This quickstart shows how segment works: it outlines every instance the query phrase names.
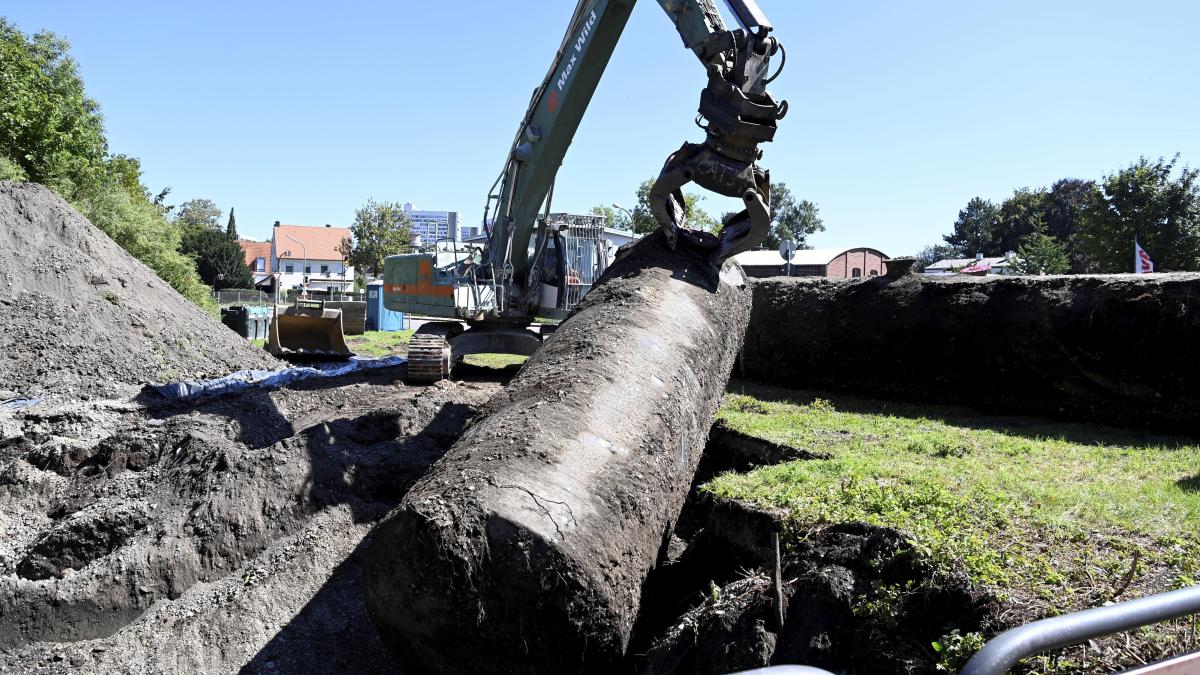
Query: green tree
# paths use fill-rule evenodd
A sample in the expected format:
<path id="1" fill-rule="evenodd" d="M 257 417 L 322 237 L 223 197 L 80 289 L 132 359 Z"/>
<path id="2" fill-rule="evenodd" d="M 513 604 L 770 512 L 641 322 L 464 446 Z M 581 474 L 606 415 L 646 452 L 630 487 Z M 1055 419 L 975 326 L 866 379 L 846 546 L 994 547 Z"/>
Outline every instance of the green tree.
<path id="1" fill-rule="evenodd" d="M 918 272 L 922 272 L 928 267 L 942 260 L 955 257 L 955 252 L 953 248 L 948 245 L 940 244 L 930 246 L 926 246 L 915 256 L 916 260 L 914 264 L 913 269 Z"/>
<path id="2" fill-rule="evenodd" d="M 92 189 L 105 176 L 107 145 L 98 104 L 85 94 L 76 63 L 68 54 L 70 44 L 51 33 L 43 31 L 28 37 L 5 19 L 0 17 L 0 155 L 19 166 L 29 180 L 47 185 L 67 197 L 77 188 Z"/>
<path id="3" fill-rule="evenodd" d="M 1011 268 L 1019 274 L 1064 274 L 1070 271 L 1069 258 L 1064 245 L 1058 239 L 1043 232 L 1039 231 L 1028 235 L 1017 248 L 1016 257 L 1011 264 Z"/>
<path id="4" fill-rule="evenodd" d="M 776 249 L 784 239 L 791 239 L 799 249 L 809 248 L 807 238 L 816 232 L 825 230 L 823 222 L 819 215 L 819 209 L 813 202 L 806 200 L 797 201 L 785 183 L 780 182 L 771 186 L 771 203 L 772 226 L 764 245 Z"/>
<path id="5" fill-rule="evenodd" d="M 49 186 L 102 231 L 187 298 L 209 311 L 216 311 L 207 288 L 201 283 L 192 260 L 179 252 L 180 232 L 163 218 L 169 208 L 161 204 L 168 191 L 164 189 L 154 201 L 142 183 L 140 161 L 125 155 L 107 156 L 107 143 L 98 104 L 86 95 L 75 61 L 68 55 L 69 44 L 46 31 L 27 37 L 8 21 L 0 17 L 0 174 L 7 178 L 34 181 Z"/>
<path id="6" fill-rule="evenodd" d="M 656 179 L 648 179 L 640 184 L 636 194 L 637 200 L 637 205 L 632 211 L 632 229 L 634 233 L 643 235 L 652 233 L 657 230 L 659 226 L 650 208 L 650 192 Z M 690 193 L 684 193 L 684 216 L 686 226 L 691 229 L 703 230 L 712 232 L 719 229 L 720 223 L 699 206 L 704 197 Z"/>
<path id="7" fill-rule="evenodd" d="M 989 252 L 1000 255 L 1015 251 L 1028 237 L 1037 232 L 1044 232 L 1047 192 L 1044 188 L 1032 189 L 1027 187 L 1015 190 L 1013 194 L 1000 205 L 988 250 L 979 252 Z"/>
<path id="8" fill-rule="evenodd" d="M 1079 232 L 1086 212 L 1090 204 L 1100 196 L 1095 181 L 1067 178 L 1054 183 L 1047 194 L 1044 212 L 1044 218 L 1047 234 L 1059 240 L 1067 253 L 1071 272 L 1082 273 L 1086 268 L 1086 260 L 1079 248 Z"/>
<path id="9" fill-rule="evenodd" d="M 627 230 L 631 229 L 631 223 L 629 217 L 624 211 L 603 205 L 597 205 L 590 209 L 590 214 L 601 216 L 605 219 L 605 226 L 617 229 Z"/>
<path id="10" fill-rule="evenodd" d="M 196 227 L 185 232 L 182 237 L 181 250 L 195 261 L 197 271 L 204 283 L 218 290 L 222 288 L 253 288 L 253 274 L 246 264 L 243 249 L 223 232 L 217 229 Z"/>
<path id="11" fill-rule="evenodd" d="M 15 162 L 6 157 L 0 156 L 0 180 L 9 180 L 23 182 L 28 180 L 28 176 L 22 167 Z"/>
<path id="12" fill-rule="evenodd" d="M 238 238 L 236 220 L 233 207 L 231 207 L 226 228 L 226 235 L 232 240 L 236 241 Z"/>
<path id="13" fill-rule="evenodd" d="M 1087 258 L 1088 271 L 1110 273 L 1131 272 L 1135 237 L 1155 261 L 1157 271 L 1200 271 L 1200 186 L 1197 182 L 1198 171 L 1185 166 L 1176 171 L 1177 156 L 1169 161 L 1161 158 L 1153 162 L 1143 157 L 1129 166 L 1103 178 L 1100 187 L 1083 215 L 1079 233 L 1080 249 Z"/>
<path id="14" fill-rule="evenodd" d="M 393 202 L 377 202 L 372 199 L 356 211 L 354 224 L 350 227 L 354 240 L 354 248 L 350 260 L 352 265 L 361 270 L 371 270 L 372 275 L 378 277 L 382 270 L 386 256 L 411 252 L 412 224 L 400 204 Z"/>
<path id="15" fill-rule="evenodd" d="M 993 203 L 977 196 L 969 201 L 966 207 L 960 211 L 952 233 L 943 237 L 944 241 L 951 247 L 957 257 L 973 257 L 978 253 L 993 253 L 993 237 L 999 221 L 999 208 Z"/>
<path id="16" fill-rule="evenodd" d="M 186 229 L 200 227 L 212 229 L 219 229 L 219 221 L 222 211 L 211 199 L 201 198 L 186 201 L 179 205 L 173 221 Z"/>

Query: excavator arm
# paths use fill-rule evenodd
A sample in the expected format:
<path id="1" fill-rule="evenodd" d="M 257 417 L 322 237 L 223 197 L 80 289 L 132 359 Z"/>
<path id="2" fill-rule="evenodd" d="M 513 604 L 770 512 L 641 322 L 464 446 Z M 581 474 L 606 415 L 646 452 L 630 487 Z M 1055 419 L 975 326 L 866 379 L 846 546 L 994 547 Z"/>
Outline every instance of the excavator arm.
<path id="1" fill-rule="evenodd" d="M 424 324 L 409 341 L 409 381 L 431 382 L 448 376 L 456 361 L 466 354 L 485 352 L 531 354 L 539 347 L 546 332 L 527 329 L 536 312 L 563 313 L 572 274 L 563 258 L 571 245 L 549 216 L 555 177 L 633 9 L 635 0 L 579 0 L 551 67 L 530 101 L 502 170 L 488 195 L 483 222 L 489 240 L 482 256 L 459 260 L 456 246 L 452 262 L 444 263 L 438 252 L 391 256 L 385 263 L 385 307 L 449 320 Z M 768 61 L 783 49 L 770 34 L 772 27 L 753 0 L 725 0 L 739 27 L 727 28 L 711 0 L 658 0 L 688 49 L 696 55 L 707 72 L 707 83 L 701 93 L 697 121 L 707 133 L 703 144 L 686 143 L 669 157 L 650 193 L 650 207 L 670 246 L 692 246 L 704 250 L 714 270 L 729 256 L 751 248 L 766 237 L 770 220 L 769 174 L 757 166 L 759 144 L 773 139 L 777 122 L 788 108 L 767 94 Z M 719 235 L 689 230 L 684 217 L 682 186 L 688 182 L 743 201 L 746 209 L 726 219 Z M 558 286 L 558 301 L 542 299 L 543 291 Z M 460 321 L 465 318 L 471 327 L 464 333 Z"/>
<path id="2" fill-rule="evenodd" d="M 651 192 L 651 209 L 673 248 L 680 240 L 712 251 L 710 260 L 715 266 L 733 254 L 750 249 L 765 238 L 769 224 L 769 175 L 757 166 L 758 144 L 773 139 L 777 121 L 787 112 L 787 102 L 778 103 L 766 92 L 768 61 L 783 48 L 771 35 L 772 27 L 754 0 L 725 0 L 740 27 L 729 30 L 711 0 L 658 0 L 677 30 L 686 48 L 694 52 L 705 68 L 709 79 L 701 94 L 698 122 L 707 133 L 704 144 L 687 144 L 670 156 Z M 530 299 L 540 272 L 531 242 L 538 227 L 538 211 L 548 210 L 554 179 L 633 8 L 635 0 L 580 0 L 555 58 L 542 84 L 536 89 L 500 175 L 489 194 L 483 220 L 490 239 L 483 266 L 496 288 L 497 316 L 521 317 L 529 312 Z M 720 194 L 743 199 L 747 209 L 727 220 L 719 236 L 688 231 L 684 216 L 681 187 L 690 181 Z M 537 239 L 543 241 L 553 234 L 544 232 Z"/>

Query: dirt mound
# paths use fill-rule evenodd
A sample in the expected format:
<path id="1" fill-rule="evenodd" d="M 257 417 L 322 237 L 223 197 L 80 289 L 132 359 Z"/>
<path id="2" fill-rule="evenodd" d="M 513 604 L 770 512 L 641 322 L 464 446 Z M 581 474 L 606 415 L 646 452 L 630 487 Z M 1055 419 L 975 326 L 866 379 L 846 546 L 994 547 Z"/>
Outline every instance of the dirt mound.
<path id="1" fill-rule="evenodd" d="M 189 302 L 51 191 L 41 185 L 0 181 L 0 365 L 0 398 L 60 393 L 78 396 L 111 396 L 127 394 L 141 384 L 222 375 L 241 369 L 278 367 L 278 361 L 251 345 Z"/>
<path id="2" fill-rule="evenodd" d="M 499 389 L 499 383 L 444 383 L 428 388 L 404 387 L 402 367 L 359 373 L 332 381 L 312 381 L 273 391 L 251 391 L 224 398 L 145 409 L 126 401 L 47 403 L 0 417 L 0 672 L 238 672 L 392 672 L 393 667 L 367 618 L 360 586 L 360 551 L 370 530 L 456 438 L 477 408 Z"/>

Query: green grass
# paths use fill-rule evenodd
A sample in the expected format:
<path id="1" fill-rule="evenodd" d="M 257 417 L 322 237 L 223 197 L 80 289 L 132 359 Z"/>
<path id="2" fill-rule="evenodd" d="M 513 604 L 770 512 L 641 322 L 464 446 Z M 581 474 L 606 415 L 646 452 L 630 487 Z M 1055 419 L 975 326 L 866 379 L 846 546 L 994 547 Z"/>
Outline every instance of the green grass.
<path id="1" fill-rule="evenodd" d="M 404 330 L 402 331 L 368 331 L 362 335 L 352 336 L 346 336 L 346 342 L 350 349 L 357 355 L 367 357 L 380 357 L 398 354 L 402 355 L 407 353 L 407 345 L 415 330 Z"/>
<path id="2" fill-rule="evenodd" d="M 475 366 L 497 369 L 503 369 L 513 365 L 519 365 L 524 363 L 528 357 L 521 355 L 486 353 L 481 353 L 479 354 L 471 354 L 464 357 L 464 363 Z"/>
<path id="3" fill-rule="evenodd" d="M 907 531 L 913 544 L 947 575 L 963 569 L 977 582 L 1038 616 L 1094 604 L 1119 594 L 1125 597 L 1197 582 L 1200 554 L 1200 445 L 1188 439 L 1024 418 L 984 417 L 961 410 L 841 398 L 833 402 L 802 392 L 735 383 L 718 414 L 729 426 L 755 436 L 833 455 L 831 459 L 791 462 L 746 473 L 717 476 L 706 488 L 715 494 L 788 509 L 796 536 L 823 524 L 857 520 Z"/>

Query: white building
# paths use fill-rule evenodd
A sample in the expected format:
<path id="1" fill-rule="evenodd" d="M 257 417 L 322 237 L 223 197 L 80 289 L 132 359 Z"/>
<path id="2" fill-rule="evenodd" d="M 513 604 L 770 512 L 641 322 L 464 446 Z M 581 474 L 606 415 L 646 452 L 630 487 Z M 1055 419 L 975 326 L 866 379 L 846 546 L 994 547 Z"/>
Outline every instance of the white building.
<path id="1" fill-rule="evenodd" d="M 440 240 L 453 239 L 459 231 L 459 213 L 452 211 L 416 211 L 411 203 L 404 203 L 404 212 L 412 223 L 413 234 L 419 236 L 424 244 L 432 244 Z"/>
<path id="2" fill-rule="evenodd" d="M 308 291 L 352 291 L 354 279 L 354 268 L 344 263 L 340 247 L 343 239 L 350 240 L 350 229 L 329 226 L 317 227 L 281 224 L 276 220 L 271 244 L 272 268 L 279 276 L 280 290 L 299 289 L 307 282 Z"/>

